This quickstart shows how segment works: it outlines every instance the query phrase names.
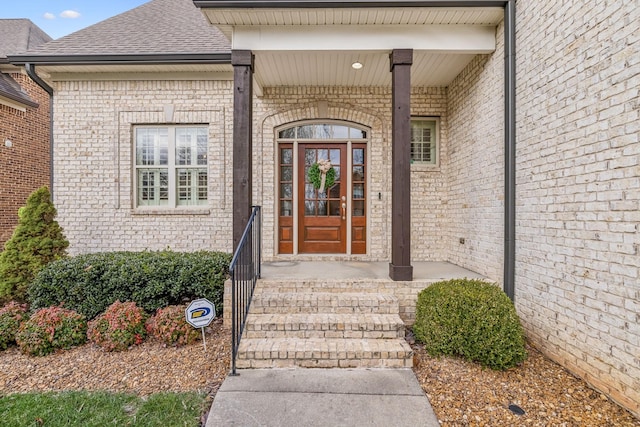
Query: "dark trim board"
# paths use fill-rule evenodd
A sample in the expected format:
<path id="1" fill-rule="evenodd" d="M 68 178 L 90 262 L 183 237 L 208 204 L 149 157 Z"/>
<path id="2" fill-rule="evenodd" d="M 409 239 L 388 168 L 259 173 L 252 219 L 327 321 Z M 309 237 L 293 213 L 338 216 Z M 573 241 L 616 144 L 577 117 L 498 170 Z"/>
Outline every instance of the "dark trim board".
<path id="1" fill-rule="evenodd" d="M 420 0 L 403 0 L 399 1 L 379 0 L 360 0 L 352 1 L 330 0 L 319 1 L 313 0 L 194 0 L 195 7 L 204 8 L 233 9 L 255 8 L 272 9 L 297 8 L 376 8 L 421 7 L 504 7 L 508 0 L 435 0 L 430 1 Z"/>
<path id="2" fill-rule="evenodd" d="M 221 53 L 199 54 L 169 54 L 127 55 L 48 55 L 41 56 L 35 55 L 14 55 L 8 57 L 10 62 L 15 65 L 23 65 L 27 63 L 42 65 L 104 65 L 102 64 L 115 65 L 164 64 L 231 64 L 231 52 L 225 52 Z"/>

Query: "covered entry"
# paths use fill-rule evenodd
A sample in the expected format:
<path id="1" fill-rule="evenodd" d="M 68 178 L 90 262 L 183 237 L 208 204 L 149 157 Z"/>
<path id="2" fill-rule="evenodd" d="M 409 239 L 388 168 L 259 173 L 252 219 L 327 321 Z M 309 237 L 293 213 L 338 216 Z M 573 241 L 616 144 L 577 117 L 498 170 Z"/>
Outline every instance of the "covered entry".
<path id="1" fill-rule="evenodd" d="M 349 123 L 329 122 L 315 122 L 287 126 L 278 131 L 278 193 L 278 248 L 280 254 L 366 254 L 367 214 L 367 130 Z"/>

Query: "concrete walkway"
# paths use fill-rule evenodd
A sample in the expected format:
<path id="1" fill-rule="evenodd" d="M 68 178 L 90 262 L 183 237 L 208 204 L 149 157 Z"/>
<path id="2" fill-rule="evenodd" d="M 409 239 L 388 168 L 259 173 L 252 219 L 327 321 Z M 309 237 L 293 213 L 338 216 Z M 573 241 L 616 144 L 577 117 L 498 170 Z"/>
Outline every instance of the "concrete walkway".
<path id="1" fill-rule="evenodd" d="M 205 427 L 231 426 L 254 427 L 313 427 L 317 426 L 338 427 L 380 426 L 389 427 L 438 427 L 439 423 L 412 370 L 406 369 L 258 369 L 254 370 L 239 370 L 239 376 L 227 378 L 217 393 Z"/>

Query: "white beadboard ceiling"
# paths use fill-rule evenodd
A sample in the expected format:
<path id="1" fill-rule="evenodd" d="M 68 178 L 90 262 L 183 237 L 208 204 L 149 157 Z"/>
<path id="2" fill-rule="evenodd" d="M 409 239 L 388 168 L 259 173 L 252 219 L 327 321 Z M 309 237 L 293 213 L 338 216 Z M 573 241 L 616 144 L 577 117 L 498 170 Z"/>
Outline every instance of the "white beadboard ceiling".
<path id="1" fill-rule="evenodd" d="M 255 75 L 257 83 L 264 87 L 277 86 L 391 86 L 391 76 L 388 51 L 380 52 L 310 52 L 256 52 L 255 63 Z M 422 52 L 414 52 L 414 62 L 412 68 L 412 86 L 447 86 L 471 60 L 474 54 L 438 54 Z M 356 61 L 363 64 L 363 68 L 355 71 L 351 65 Z"/>
<path id="2" fill-rule="evenodd" d="M 272 25 L 278 26 L 293 25 L 496 25 L 502 21 L 504 10 L 500 7 L 476 8 L 421 8 L 371 8 L 281 9 L 202 9 L 212 24 L 220 26 L 239 26 Z"/>
<path id="3" fill-rule="evenodd" d="M 495 27 L 503 20 L 504 10 L 499 7 L 485 8 L 351 8 L 298 9 L 202 9 L 209 21 L 223 31 L 235 46 L 233 38 L 235 29 L 239 34 L 250 28 L 262 27 L 271 32 L 281 31 L 282 37 L 295 37 L 295 27 L 305 26 L 331 28 L 344 28 L 345 38 L 360 26 L 365 31 L 371 31 L 371 27 L 378 26 L 383 33 L 385 26 L 443 26 Z M 359 49 L 347 42 L 344 48 L 332 50 L 312 50 L 315 38 L 322 37 L 321 32 L 310 28 L 310 41 L 308 50 L 267 50 L 263 43 L 258 50 L 255 46 L 265 40 L 266 31 L 255 38 L 255 43 L 240 47 L 251 49 L 255 55 L 255 82 L 262 87 L 281 86 L 391 86 L 391 78 L 388 48 L 366 46 Z M 414 49 L 414 62 L 412 68 L 412 86 L 448 86 L 476 54 L 489 52 L 475 48 L 467 51 L 460 49 L 448 52 Z M 350 65 L 357 61 L 363 64 L 362 70 L 354 70 Z M 246 39 L 246 33 L 242 33 L 243 43 Z M 402 49 L 410 46 L 396 46 Z M 300 39 L 306 38 L 301 32 Z"/>

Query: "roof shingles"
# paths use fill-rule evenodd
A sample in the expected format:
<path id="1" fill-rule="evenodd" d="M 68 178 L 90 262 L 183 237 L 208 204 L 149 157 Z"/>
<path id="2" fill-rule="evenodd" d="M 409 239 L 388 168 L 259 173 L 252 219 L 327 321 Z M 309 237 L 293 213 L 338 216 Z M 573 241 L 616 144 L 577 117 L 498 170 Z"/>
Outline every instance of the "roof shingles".
<path id="1" fill-rule="evenodd" d="M 230 53 L 230 44 L 227 38 L 216 28 L 210 25 L 200 10 L 195 7 L 192 0 L 153 0 L 136 8 L 31 50 L 25 53 L 30 56 L 112 55 L 191 54 Z"/>

